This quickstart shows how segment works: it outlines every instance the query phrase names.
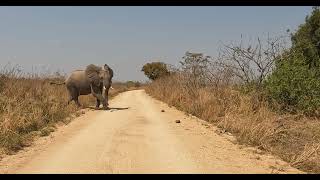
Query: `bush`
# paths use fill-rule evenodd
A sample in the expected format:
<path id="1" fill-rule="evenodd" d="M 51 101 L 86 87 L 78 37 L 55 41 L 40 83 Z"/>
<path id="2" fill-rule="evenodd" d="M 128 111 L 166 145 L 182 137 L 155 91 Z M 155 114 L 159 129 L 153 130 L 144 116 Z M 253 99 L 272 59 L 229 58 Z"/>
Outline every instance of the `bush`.
<path id="1" fill-rule="evenodd" d="M 304 116 L 301 111 L 306 114 L 319 116 L 320 98 L 320 9 L 315 7 L 311 16 L 306 18 L 306 23 L 300 26 L 298 31 L 292 37 L 293 46 L 286 51 L 278 40 L 268 40 L 266 46 L 259 43 L 252 51 L 251 45 L 247 48 L 240 45 L 227 46 L 213 68 L 208 69 L 207 63 L 201 54 L 187 53 L 184 58 L 186 63 L 181 63 L 183 71 L 178 71 L 168 76 L 157 79 L 146 87 L 146 92 L 154 97 L 174 106 L 178 109 L 213 123 L 219 127 L 234 134 L 239 142 L 256 146 L 279 156 L 293 166 L 309 172 L 320 173 L 320 123 L 318 118 Z M 285 112 L 279 113 L 272 111 L 269 107 L 279 108 Z M 234 81 L 233 76 L 237 77 L 236 81 L 230 83 L 229 78 Z M 202 83 L 203 79 L 209 79 L 209 83 Z M 289 114 L 284 111 L 294 112 L 298 114 Z M 223 67 L 221 71 L 215 67 Z M 221 76 L 222 72 L 227 76 Z"/>
<path id="2" fill-rule="evenodd" d="M 31 134 L 39 131 L 41 136 L 48 135 L 53 129 L 49 127 L 59 121 L 64 122 L 68 122 L 67 117 L 79 110 L 74 103 L 67 105 L 68 95 L 67 89 L 63 86 L 50 85 L 49 82 L 55 80 L 62 81 L 61 77 L 54 77 L 50 78 L 46 77 L 40 77 L 35 74 L 28 76 L 19 76 L 14 69 L 9 71 L 0 72 L 0 88 L 2 89 L 0 92 L 0 153 L 3 150 L 8 153 L 19 150 L 33 140 Z M 79 98 L 81 104 L 86 107 L 95 105 L 96 101 L 92 95 L 88 95 L 84 96 L 80 96 Z M 115 83 L 113 85 L 115 89 L 110 91 L 109 96 L 112 97 L 128 89 L 124 83 Z"/>
<path id="3" fill-rule="evenodd" d="M 133 82 L 135 81 L 128 81 L 125 83 L 128 88 L 135 87 L 137 88 L 141 86 L 141 83 L 139 81 Z"/>
<path id="4" fill-rule="evenodd" d="M 153 63 L 148 63 L 143 66 L 142 70 L 147 77 L 151 80 L 154 80 L 159 78 L 170 74 L 166 64 L 161 62 L 151 62 Z"/>
<path id="5" fill-rule="evenodd" d="M 309 69 L 308 65 L 304 64 L 304 56 L 300 55 L 292 55 L 288 56 L 285 60 L 278 63 L 276 68 L 272 74 L 268 79 L 266 83 L 268 93 L 271 99 L 275 100 L 276 102 L 280 104 L 281 110 L 283 110 L 296 113 L 296 112 L 301 111 L 309 115 L 320 115 L 318 111 L 320 104 L 320 82 L 316 70 Z"/>
<path id="6" fill-rule="evenodd" d="M 301 111 L 306 114 L 319 116 L 320 98 L 320 69 L 319 71 L 320 63 L 320 13 L 319 8 L 314 8 L 311 17 L 307 16 L 304 24 L 300 25 L 296 33 L 292 34 L 292 47 L 285 53 L 281 59 L 279 57 L 276 61 L 276 67 L 266 82 L 268 93 L 271 101 L 275 101 L 280 104 L 281 110 L 283 110 L 295 113 Z"/>
<path id="7" fill-rule="evenodd" d="M 8 152 L 11 151 L 18 150 L 24 146 L 30 139 L 29 133 L 40 130 L 51 124 L 64 119 L 71 113 L 78 109 L 74 106 L 67 106 L 67 99 L 68 95 L 64 86 L 58 86 L 54 88 L 46 82 L 46 80 L 38 78 L 31 78 L 13 77 L 7 76 L 7 78 L 3 85 L 3 89 L 0 93 L 0 148 L 5 148 Z"/>
<path id="8" fill-rule="evenodd" d="M 256 146 L 280 157 L 295 167 L 300 168 L 306 171 L 320 173 L 320 158 L 319 154 L 320 142 L 320 124 L 319 120 L 296 115 L 284 114 L 281 115 L 270 110 L 266 101 L 258 99 L 257 97 L 264 97 L 256 94 L 262 93 L 251 90 L 246 93 L 242 93 L 231 86 L 223 86 L 219 88 L 212 86 L 201 88 L 193 89 L 189 86 L 184 86 L 190 79 L 182 74 L 177 74 L 155 80 L 146 87 L 146 92 L 152 96 L 167 103 L 168 105 L 173 106 L 180 110 L 198 117 L 212 123 L 225 130 L 232 133 L 237 139 L 239 143 L 244 143 Z"/>

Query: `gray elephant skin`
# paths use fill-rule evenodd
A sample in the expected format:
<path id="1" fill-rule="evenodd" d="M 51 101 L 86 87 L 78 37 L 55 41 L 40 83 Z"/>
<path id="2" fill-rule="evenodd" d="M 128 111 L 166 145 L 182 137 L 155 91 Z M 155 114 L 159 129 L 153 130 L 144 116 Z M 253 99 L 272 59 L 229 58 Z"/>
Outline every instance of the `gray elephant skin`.
<path id="1" fill-rule="evenodd" d="M 78 107 L 81 107 L 78 98 L 81 95 L 87 95 L 92 94 L 96 99 L 96 108 L 98 109 L 102 102 L 104 109 L 108 109 L 108 93 L 112 83 L 113 74 L 113 70 L 106 64 L 102 66 L 97 66 L 93 64 L 89 64 L 85 70 L 76 70 L 71 73 L 64 83 L 60 83 L 50 82 L 50 84 L 65 84 L 66 87 L 69 93 L 69 97 L 68 104 L 72 101 L 74 101 Z"/>

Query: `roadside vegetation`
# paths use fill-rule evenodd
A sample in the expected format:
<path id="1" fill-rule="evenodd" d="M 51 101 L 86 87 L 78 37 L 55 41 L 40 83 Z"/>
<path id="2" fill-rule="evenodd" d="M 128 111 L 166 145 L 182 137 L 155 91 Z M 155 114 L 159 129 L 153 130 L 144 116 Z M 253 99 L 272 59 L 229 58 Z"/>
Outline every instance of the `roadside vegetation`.
<path id="1" fill-rule="evenodd" d="M 57 81 L 63 82 L 65 77 L 58 73 L 53 76 L 49 76 L 34 74 L 25 74 L 16 66 L 12 67 L 4 67 L 0 72 L 0 155 L 6 153 L 8 154 L 16 152 L 22 148 L 31 144 L 34 137 L 41 136 L 47 136 L 54 130 L 57 122 L 64 123 L 68 123 L 74 118 L 81 115 L 83 112 L 79 110 L 73 102 L 69 105 L 67 105 L 68 93 L 64 85 L 58 86 L 49 84 L 50 81 Z M 109 96 L 112 97 L 121 92 L 138 88 L 142 85 L 138 82 L 127 81 L 129 82 L 113 82 L 113 89 L 109 91 Z M 84 107 L 95 106 L 95 98 L 91 95 L 80 96 L 80 102 Z"/>
<path id="2" fill-rule="evenodd" d="M 274 37 L 260 37 L 254 41 L 223 44 L 219 50 L 219 56 L 215 57 L 207 56 L 202 53 L 186 52 L 177 68 L 163 69 L 169 65 L 163 65 L 155 72 L 164 71 L 156 78 L 149 78 L 152 72 L 142 69 L 152 82 L 145 89 L 150 95 L 171 105 L 178 109 L 208 121 L 235 135 L 239 143 L 250 144 L 280 157 L 295 167 L 308 172 L 320 173 L 320 167 L 320 78 L 320 9 L 315 7 L 310 16 L 306 17 L 305 22 L 298 27 L 297 31 L 284 36 Z M 156 65 L 148 69 L 157 69 Z"/>

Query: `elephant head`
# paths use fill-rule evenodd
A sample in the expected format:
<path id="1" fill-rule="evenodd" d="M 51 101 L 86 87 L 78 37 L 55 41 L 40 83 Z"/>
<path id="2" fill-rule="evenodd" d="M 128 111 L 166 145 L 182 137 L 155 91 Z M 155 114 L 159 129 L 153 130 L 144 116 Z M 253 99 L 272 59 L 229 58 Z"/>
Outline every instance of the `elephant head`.
<path id="1" fill-rule="evenodd" d="M 108 92 L 110 87 L 111 87 L 113 75 L 113 70 L 106 64 L 102 66 L 102 67 L 91 64 L 87 66 L 85 72 L 89 80 L 91 88 L 92 94 L 103 103 L 104 106 L 107 105 L 108 99 Z"/>

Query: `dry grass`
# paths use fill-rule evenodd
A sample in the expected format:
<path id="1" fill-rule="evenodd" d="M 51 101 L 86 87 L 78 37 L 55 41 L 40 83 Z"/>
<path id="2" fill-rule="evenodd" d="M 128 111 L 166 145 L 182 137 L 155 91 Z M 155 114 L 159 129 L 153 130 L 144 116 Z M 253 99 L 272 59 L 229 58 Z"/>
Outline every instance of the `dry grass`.
<path id="1" fill-rule="evenodd" d="M 239 143 L 249 144 L 270 152 L 280 157 L 294 166 L 305 171 L 319 173 L 320 169 L 319 142 L 320 144 L 320 120 L 308 118 L 301 115 L 288 115 L 286 114 L 280 115 L 270 110 L 266 102 L 262 100 L 259 101 L 255 94 L 249 94 L 245 95 L 237 91 L 230 87 L 203 88 L 193 89 L 187 85 L 186 81 L 183 77 L 177 76 L 171 76 L 157 80 L 150 84 L 145 90 L 154 97 L 176 107 L 181 110 L 213 123 L 219 127 L 233 134 L 237 137 Z"/>
<path id="2" fill-rule="evenodd" d="M 45 136 L 54 130 L 55 125 L 57 121 L 68 123 L 71 119 L 66 117 L 74 117 L 73 114 L 79 114 L 79 110 L 74 103 L 67 105 L 68 94 L 65 86 L 49 85 L 50 79 L 46 78 L 41 78 L 34 75 L 27 78 L 24 78 L 14 71 L 8 71 L 5 73 L 0 74 L 0 152 L 11 153 L 16 151 L 30 144 L 35 136 Z M 115 90 L 110 90 L 109 96 L 112 97 L 121 92 L 123 92 L 131 89 L 135 87 L 129 87 L 124 83 L 115 83 L 113 86 Z M 80 96 L 80 103 L 84 106 L 95 106 L 95 100 L 91 94 L 86 96 Z"/>

